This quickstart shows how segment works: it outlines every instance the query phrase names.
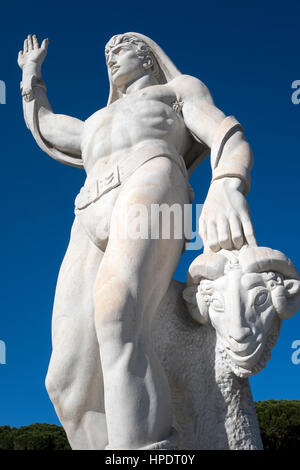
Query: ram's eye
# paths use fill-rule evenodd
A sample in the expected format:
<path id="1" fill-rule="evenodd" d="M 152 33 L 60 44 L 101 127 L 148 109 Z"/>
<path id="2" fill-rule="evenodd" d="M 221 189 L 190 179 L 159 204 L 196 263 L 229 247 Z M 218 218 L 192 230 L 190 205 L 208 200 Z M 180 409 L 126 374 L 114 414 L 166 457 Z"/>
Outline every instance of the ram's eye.
<path id="1" fill-rule="evenodd" d="M 215 298 L 213 298 L 211 302 L 211 305 L 215 311 L 224 311 L 224 308 L 222 303 L 219 299 Z"/>
<path id="2" fill-rule="evenodd" d="M 259 293 L 258 293 L 255 298 L 254 303 L 257 306 L 261 306 L 265 304 L 268 299 L 268 292 L 264 291 Z"/>

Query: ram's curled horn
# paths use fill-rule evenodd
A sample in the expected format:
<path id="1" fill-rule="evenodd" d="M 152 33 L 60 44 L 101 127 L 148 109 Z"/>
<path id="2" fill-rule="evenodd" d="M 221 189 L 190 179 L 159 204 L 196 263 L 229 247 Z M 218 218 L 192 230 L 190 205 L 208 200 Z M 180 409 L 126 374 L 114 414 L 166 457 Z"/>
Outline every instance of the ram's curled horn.
<path id="1" fill-rule="evenodd" d="M 191 264 L 188 271 L 187 278 L 187 285 L 192 285 L 199 284 L 202 279 L 214 280 L 220 277 L 224 274 L 224 270 L 227 259 L 223 255 L 215 253 L 210 253 L 208 254 L 202 254 L 197 257 Z"/>
<path id="2" fill-rule="evenodd" d="M 300 280 L 300 275 L 291 260 L 285 256 L 282 252 L 266 247 L 253 247 L 245 246 L 240 250 L 239 257 L 239 262 L 242 268 L 243 272 L 248 273 L 256 272 L 256 273 L 272 271 L 280 273 L 285 277 Z"/>

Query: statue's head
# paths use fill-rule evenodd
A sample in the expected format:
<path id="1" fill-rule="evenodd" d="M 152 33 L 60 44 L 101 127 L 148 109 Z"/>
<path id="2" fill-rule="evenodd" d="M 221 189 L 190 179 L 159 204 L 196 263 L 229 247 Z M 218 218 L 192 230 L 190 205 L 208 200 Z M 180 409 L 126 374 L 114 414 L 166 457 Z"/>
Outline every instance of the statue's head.
<path id="1" fill-rule="evenodd" d="M 150 73 L 157 83 L 160 83 L 161 73 L 157 61 L 153 52 L 147 43 L 138 37 L 131 33 L 126 33 L 113 36 L 106 45 L 105 50 L 106 61 L 111 79 L 117 88 L 121 89 L 131 83 L 143 76 Z"/>
<path id="2" fill-rule="evenodd" d="M 181 74 L 174 64 L 157 43 L 148 37 L 139 33 L 133 32 L 127 32 L 127 33 L 115 35 L 108 42 L 105 48 L 105 52 L 108 68 L 108 72 L 110 84 L 110 92 L 107 105 L 111 104 L 123 96 L 122 89 L 142 76 L 146 74 L 151 75 L 153 83 L 163 84 L 172 80 L 177 76 Z"/>
<path id="3" fill-rule="evenodd" d="M 245 247 L 238 253 L 234 254 L 225 250 L 218 253 L 204 254 L 196 258 L 189 268 L 188 285 L 184 292 L 184 297 L 192 317 L 201 324 L 210 323 L 216 331 L 218 349 L 222 352 L 224 359 L 228 362 L 235 374 L 241 377 L 247 377 L 260 371 L 271 357 L 270 351 L 275 345 L 279 336 L 281 324 L 281 320 L 289 318 L 296 314 L 300 306 L 300 276 L 293 264 L 283 253 L 269 248 L 259 247 Z"/>

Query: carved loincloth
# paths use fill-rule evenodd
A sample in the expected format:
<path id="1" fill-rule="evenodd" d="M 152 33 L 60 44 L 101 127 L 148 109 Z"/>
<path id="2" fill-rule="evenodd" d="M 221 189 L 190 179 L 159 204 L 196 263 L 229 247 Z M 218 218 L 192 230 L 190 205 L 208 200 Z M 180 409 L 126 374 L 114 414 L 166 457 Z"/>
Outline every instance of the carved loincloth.
<path id="1" fill-rule="evenodd" d="M 173 161 L 178 166 L 184 177 L 189 189 L 190 201 L 192 201 L 194 196 L 193 190 L 188 181 L 188 175 L 183 157 L 177 153 L 167 154 L 163 153 L 151 155 L 147 154 L 142 157 L 140 154 L 135 154 L 116 164 L 112 165 L 101 174 L 101 178 L 95 180 L 84 185 L 81 189 L 75 200 L 75 214 L 79 222 L 89 237 L 95 245 L 103 251 L 105 250 L 108 240 L 108 236 L 111 212 L 111 205 L 107 211 L 103 204 L 97 202 L 106 194 L 120 187 L 137 169 L 147 162 L 158 157 L 166 157 Z"/>

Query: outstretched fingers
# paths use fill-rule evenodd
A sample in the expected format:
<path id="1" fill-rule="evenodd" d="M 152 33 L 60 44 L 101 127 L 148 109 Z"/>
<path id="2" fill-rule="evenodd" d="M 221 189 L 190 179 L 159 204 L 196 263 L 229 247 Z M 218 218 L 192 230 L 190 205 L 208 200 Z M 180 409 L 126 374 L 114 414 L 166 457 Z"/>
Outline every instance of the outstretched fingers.
<path id="1" fill-rule="evenodd" d="M 43 40 L 41 45 L 41 49 L 47 50 L 49 42 L 49 39 L 47 38 Z"/>
<path id="2" fill-rule="evenodd" d="M 34 34 L 32 37 L 33 44 L 33 48 L 36 49 L 38 49 L 40 46 L 39 41 L 36 35 Z"/>
<path id="3" fill-rule="evenodd" d="M 32 50 L 33 50 L 33 39 L 31 34 L 29 34 L 27 38 L 28 50 L 28 52 Z"/>
<path id="4" fill-rule="evenodd" d="M 28 39 L 26 39 L 24 40 L 24 44 L 23 49 L 24 53 L 28 52 Z"/>
<path id="5" fill-rule="evenodd" d="M 40 45 L 37 35 L 34 34 L 34 35 L 29 34 L 25 40 L 24 43 L 23 49 L 23 53 L 25 53 L 42 48 L 43 49 L 47 49 L 49 41 L 50 40 L 46 39 L 42 42 L 42 45 Z"/>
<path id="6" fill-rule="evenodd" d="M 22 70 L 26 64 L 32 62 L 41 65 L 47 55 L 48 39 L 44 40 L 41 46 L 40 45 L 37 35 L 33 34 L 32 36 L 30 33 L 24 41 L 23 51 L 20 51 L 18 55 L 18 64 Z"/>

